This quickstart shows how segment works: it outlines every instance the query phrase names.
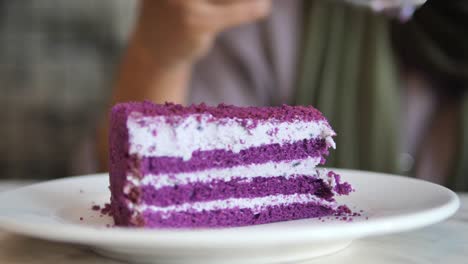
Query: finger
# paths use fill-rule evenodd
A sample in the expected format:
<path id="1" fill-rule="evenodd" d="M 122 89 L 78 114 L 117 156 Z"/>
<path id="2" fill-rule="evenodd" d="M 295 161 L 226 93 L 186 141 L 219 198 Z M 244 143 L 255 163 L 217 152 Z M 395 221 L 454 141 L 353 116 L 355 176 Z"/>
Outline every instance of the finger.
<path id="1" fill-rule="evenodd" d="M 271 7 L 271 0 L 216 0 L 224 2 L 222 4 L 214 5 L 212 7 L 210 18 L 213 27 L 218 30 L 223 30 L 228 28 L 246 23 L 252 22 L 268 15 L 270 11 Z"/>
<path id="2" fill-rule="evenodd" d="M 253 0 L 205 0 L 205 2 L 209 2 L 209 3 L 221 5 L 225 4 L 229 4 L 237 2 L 249 2 Z"/>

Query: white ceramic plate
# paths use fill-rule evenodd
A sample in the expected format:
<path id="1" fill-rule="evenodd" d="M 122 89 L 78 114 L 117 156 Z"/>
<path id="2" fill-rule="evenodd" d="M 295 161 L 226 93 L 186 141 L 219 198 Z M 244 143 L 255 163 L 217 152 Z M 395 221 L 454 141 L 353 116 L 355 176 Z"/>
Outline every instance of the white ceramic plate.
<path id="1" fill-rule="evenodd" d="M 349 245 L 352 240 L 373 235 L 380 235 L 411 230 L 433 224 L 443 220 L 455 213 L 459 206 L 459 199 L 453 192 L 443 187 L 423 181 L 397 176 L 350 170 L 336 170 L 357 189 L 348 197 L 339 198 L 340 202 L 348 204 L 353 210 L 364 210 L 362 217 L 356 217 L 350 222 L 333 219 L 328 219 L 323 222 L 317 219 L 308 219 L 255 226 L 209 230 L 148 230 L 105 227 L 113 222 L 109 216 L 100 216 L 99 212 L 91 210 L 93 204 L 101 205 L 109 201 L 108 178 L 105 174 L 76 177 L 42 183 L 0 194 L 0 228 L 29 236 L 50 240 L 88 245 L 98 252 L 110 257 L 143 263 L 279 263 L 299 261 L 335 252 Z"/>

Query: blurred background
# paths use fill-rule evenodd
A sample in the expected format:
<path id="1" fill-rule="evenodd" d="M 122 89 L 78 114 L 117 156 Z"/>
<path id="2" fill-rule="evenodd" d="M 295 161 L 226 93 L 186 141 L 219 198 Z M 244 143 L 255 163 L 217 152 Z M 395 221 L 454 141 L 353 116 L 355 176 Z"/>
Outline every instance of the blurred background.
<path id="1" fill-rule="evenodd" d="M 0 103 L 1 107 L 0 116 L 0 178 L 53 178 L 95 171 L 97 165 L 93 156 L 97 123 L 106 111 L 116 67 L 126 43 L 135 15 L 136 1 L 122 0 L 79 0 L 43 0 L 39 1 L 27 0 L 0 0 Z"/>
<path id="2" fill-rule="evenodd" d="M 332 0 L 273 0 L 271 11 L 265 19 L 223 30 L 207 53 L 200 57 L 193 69 L 186 103 L 206 102 L 212 104 L 223 102 L 239 105 L 311 104 L 322 110 L 338 133 L 338 150 L 331 155 L 329 166 L 397 173 L 423 178 L 459 190 L 468 190 L 468 141 L 465 137 L 468 121 L 465 91 L 468 78 L 468 5 L 460 1 L 450 2 L 431 0 L 417 11 L 412 4 L 396 7 L 385 3 L 406 2 L 397 0 L 344 1 Z M 137 19 L 139 0 L 40 0 L 0 0 L 0 179 L 48 179 L 95 172 L 100 170 L 97 151 L 97 131 L 109 109 L 116 81 L 122 73 L 119 69 Z"/>

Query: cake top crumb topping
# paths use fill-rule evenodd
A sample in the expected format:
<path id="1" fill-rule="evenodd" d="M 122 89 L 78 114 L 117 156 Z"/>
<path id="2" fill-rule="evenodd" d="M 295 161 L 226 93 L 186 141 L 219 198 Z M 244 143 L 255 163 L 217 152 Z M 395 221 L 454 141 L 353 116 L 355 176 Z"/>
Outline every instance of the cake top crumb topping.
<path id="1" fill-rule="evenodd" d="M 290 106 L 286 105 L 271 107 L 240 107 L 231 105 L 221 104 L 217 106 L 209 106 L 204 103 L 198 104 L 193 104 L 189 106 L 183 106 L 179 104 L 168 103 L 162 104 L 155 104 L 148 101 L 142 102 L 130 102 L 117 104 L 113 107 L 112 112 L 118 112 L 123 111 L 129 114 L 132 112 L 139 112 L 145 115 L 156 116 L 185 116 L 195 114 L 210 114 L 214 117 L 219 118 L 228 118 L 251 119 L 263 120 L 272 119 L 283 121 L 289 121 L 298 120 L 315 121 L 326 120 L 320 111 L 311 106 Z"/>

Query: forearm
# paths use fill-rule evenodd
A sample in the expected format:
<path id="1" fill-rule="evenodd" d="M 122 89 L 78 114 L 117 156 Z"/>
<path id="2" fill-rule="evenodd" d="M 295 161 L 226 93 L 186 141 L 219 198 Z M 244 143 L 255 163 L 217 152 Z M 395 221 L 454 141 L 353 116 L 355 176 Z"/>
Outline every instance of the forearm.
<path id="1" fill-rule="evenodd" d="M 159 64 L 158 58 L 154 56 L 155 52 L 147 52 L 144 45 L 142 45 L 137 37 L 133 37 L 129 44 L 127 51 L 123 59 L 115 85 L 113 90 L 112 99 L 113 104 L 124 101 L 134 101 L 149 100 L 156 103 L 173 102 L 182 104 L 186 102 L 191 69 L 191 63 L 184 63 L 168 65 Z"/>

